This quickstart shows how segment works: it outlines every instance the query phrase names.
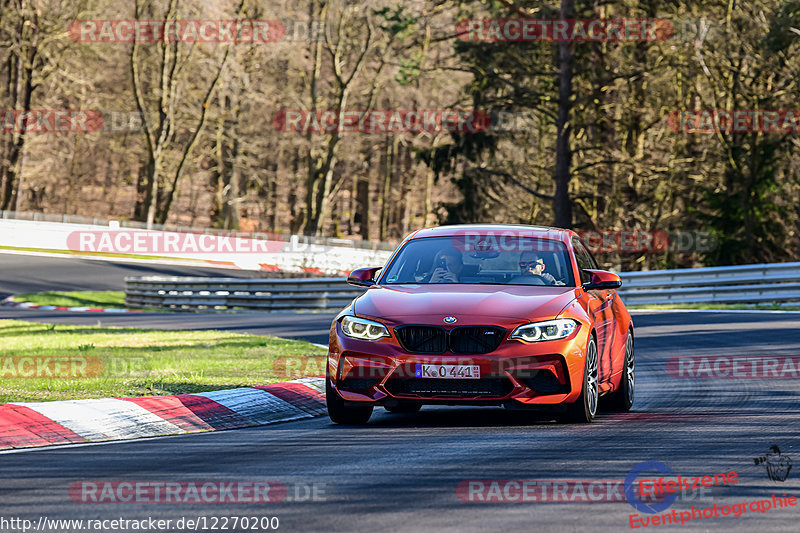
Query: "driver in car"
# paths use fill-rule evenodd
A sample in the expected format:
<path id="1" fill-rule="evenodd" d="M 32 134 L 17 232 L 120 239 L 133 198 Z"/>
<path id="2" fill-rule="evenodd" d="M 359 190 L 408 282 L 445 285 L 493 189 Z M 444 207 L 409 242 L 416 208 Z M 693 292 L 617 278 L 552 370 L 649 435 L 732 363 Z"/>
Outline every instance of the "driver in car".
<path id="1" fill-rule="evenodd" d="M 459 278 L 463 268 L 463 263 L 461 254 L 454 250 L 443 249 L 436 253 L 433 265 L 434 269 L 430 278 L 429 283 L 455 283 L 459 282 Z"/>
<path id="2" fill-rule="evenodd" d="M 551 274 L 544 272 L 545 268 L 544 260 L 537 254 L 533 252 L 523 252 L 521 255 L 519 264 L 522 276 L 538 276 L 544 281 L 546 285 L 564 285 L 564 283 L 556 280 Z"/>

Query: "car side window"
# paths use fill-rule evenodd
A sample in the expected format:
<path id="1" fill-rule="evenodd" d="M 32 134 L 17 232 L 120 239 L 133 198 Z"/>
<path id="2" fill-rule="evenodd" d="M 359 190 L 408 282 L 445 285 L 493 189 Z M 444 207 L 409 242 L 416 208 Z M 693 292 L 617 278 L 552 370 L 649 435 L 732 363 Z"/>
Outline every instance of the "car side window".
<path id="1" fill-rule="evenodd" d="M 591 275 L 585 269 L 597 269 L 597 265 L 594 260 L 582 244 L 579 239 L 573 237 L 572 242 L 578 267 L 580 271 L 581 283 L 591 282 Z"/>

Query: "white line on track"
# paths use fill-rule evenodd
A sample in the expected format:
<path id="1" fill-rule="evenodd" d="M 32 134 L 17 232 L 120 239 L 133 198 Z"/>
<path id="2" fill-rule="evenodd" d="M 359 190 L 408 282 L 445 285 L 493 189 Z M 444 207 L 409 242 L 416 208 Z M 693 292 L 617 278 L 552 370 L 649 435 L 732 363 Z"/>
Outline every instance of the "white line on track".
<path id="1" fill-rule="evenodd" d="M 196 267 L 229 270 L 243 270 L 232 265 L 210 263 L 200 259 L 193 260 L 189 259 L 153 259 L 133 258 L 110 256 L 94 256 L 68 253 L 46 252 L 39 252 L 19 250 L 8 250 L 0 249 L 0 253 L 4 254 L 33 256 L 40 257 L 70 259 L 83 259 L 97 261 L 116 262 L 140 264 L 156 264 L 172 266 L 179 266 Z"/>

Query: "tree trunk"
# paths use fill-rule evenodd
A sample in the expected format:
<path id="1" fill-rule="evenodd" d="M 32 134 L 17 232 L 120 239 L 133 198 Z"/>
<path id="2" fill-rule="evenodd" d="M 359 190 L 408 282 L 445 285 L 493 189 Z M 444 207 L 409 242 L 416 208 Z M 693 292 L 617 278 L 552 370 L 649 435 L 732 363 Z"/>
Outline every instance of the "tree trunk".
<path id="1" fill-rule="evenodd" d="M 338 132 L 333 132 L 328 144 L 323 165 L 318 175 L 322 180 L 322 186 L 318 188 L 315 222 L 313 226 L 315 236 L 323 236 L 325 225 L 329 217 L 331 200 L 330 196 L 333 180 L 334 170 L 338 160 L 337 154 L 340 137 Z M 344 109 L 340 105 L 339 110 Z"/>
<path id="2" fill-rule="evenodd" d="M 336 238 L 341 238 L 342 236 L 341 232 L 340 217 L 340 206 L 341 208 L 340 198 L 336 197 L 331 201 L 329 205 L 330 215 L 332 230 L 331 235 Z"/>
<path id="3" fill-rule="evenodd" d="M 351 235 L 355 234 L 355 224 L 357 208 L 358 178 L 353 176 L 351 179 L 351 184 L 348 202 L 348 223 L 347 232 Z"/>
<path id="4" fill-rule="evenodd" d="M 569 194 L 569 188 L 572 156 L 570 140 L 571 131 L 570 116 L 572 104 L 572 89 L 574 58 L 573 44 L 569 41 L 559 43 L 559 95 L 558 106 L 555 173 L 554 218 L 554 226 L 571 229 L 572 223 L 572 206 Z M 565 19 L 574 19 L 574 0 L 561 0 L 560 18 Z"/>
<path id="5" fill-rule="evenodd" d="M 146 227 L 150 230 L 155 222 L 156 210 L 156 206 L 158 201 L 159 185 L 159 174 L 157 170 L 160 165 L 157 164 L 153 166 L 153 171 L 149 177 L 149 185 L 147 206 Z"/>
<path id="6" fill-rule="evenodd" d="M 393 138 L 387 135 L 386 137 L 384 161 L 384 176 L 380 199 L 379 239 L 381 242 L 386 240 L 389 221 L 389 199 L 391 191 L 391 183 L 392 179 L 393 163 L 397 146 L 397 137 Z"/>
<path id="7" fill-rule="evenodd" d="M 225 229 L 239 229 L 241 214 L 240 210 L 241 198 L 241 183 L 242 177 L 241 170 L 241 166 L 238 161 L 239 157 L 239 145 L 238 138 L 234 137 L 232 144 L 231 158 L 231 169 L 229 189 L 225 205 L 224 218 Z"/>
<path id="8" fill-rule="evenodd" d="M 370 182 L 369 177 L 365 179 L 358 179 L 357 184 L 357 188 L 359 216 L 359 221 L 360 225 L 359 232 L 362 240 L 370 240 L 370 218 L 371 212 L 370 189 Z"/>
<path id="9" fill-rule="evenodd" d="M 270 231 L 275 231 L 278 223 L 278 204 L 279 206 L 277 184 L 279 172 L 279 166 L 277 160 L 270 165 L 270 171 L 266 188 L 268 197 L 267 200 L 268 211 L 267 224 L 267 229 Z"/>
<path id="10" fill-rule="evenodd" d="M 401 200 L 401 209 L 399 210 L 401 231 L 403 237 L 408 234 L 411 223 L 411 211 L 412 181 L 413 177 L 412 172 L 413 162 L 411 152 L 406 146 L 403 154 L 401 175 L 403 180 L 401 190 L 402 197 Z"/>
<path id="11" fill-rule="evenodd" d="M 312 234 L 317 225 L 317 198 L 319 186 L 319 166 L 314 149 L 313 133 L 310 128 L 306 133 L 307 153 L 307 166 L 305 206 L 304 218 L 300 227 L 304 234 Z M 311 41 L 313 62 L 310 75 L 309 86 L 309 114 L 316 113 L 318 102 L 317 84 L 320 74 L 323 45 L 322 40 Z M 309 4 L 308 27 L 308 34 L 312 35 L 315 22 L 321 24 L 327 12 L 327 3 L 321 2 L 317 10 L 318 2 L 312 0 Z"/>
<path id="12" fill-rule="evenodd" d="M 427 174 L 426 178 L 424 202 L 424 221 L 423 225 L 427 227 L 431 226 L 435 220 L 432 205 L 432 190 L 434 185 L 435 173 L 432 169 L 428 168 L 426 172 Z"/>
<path id="13" fill-rule="evenodd" d="M 22 40 L 28 26 L 32 32 L 27 49 L 20 50 L 19 55 L 12 55 L 9 61 L 9 71 L 13 76 L 13 80 L 9 81 L 14 109 L 28 112 L 31 108 L 32 94 L 34 90 L 33 77 L 33 71 L 37 56 L 39 28 L 38 16 L 34 10 L 31 21 L 26 19 L 27 2 L 23 1 L 20 5 L 21 15 L 17 30 L 18 37 Z M 0 182 L 3 182 L 3 194 L 0 209 L 6 210 L 13 206 L 16 210 L 19 205 L 20 183 L 16 182 L 20 174 L 21 160 L 23 153 L 26 137 L 25 129 L 17 133 L 11 132 L 7 146 L 6 157 L 0 159 Z"/>

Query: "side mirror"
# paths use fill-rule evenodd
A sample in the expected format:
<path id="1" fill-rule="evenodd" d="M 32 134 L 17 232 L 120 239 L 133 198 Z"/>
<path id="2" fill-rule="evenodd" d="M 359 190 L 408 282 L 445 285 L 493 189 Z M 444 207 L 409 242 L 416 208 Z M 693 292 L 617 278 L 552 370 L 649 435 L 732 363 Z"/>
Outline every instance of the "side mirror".
<path id="1" fill-rule="evenodd" d="M 622 280 L 618 275 L 611 272 L 600 270 L 591 270 L 587 269 L 583 271 L 591 273 L 591 281 L 581 285 L 584 290 L 597 290 L 616 289 L 622 286 Z"/>
<path id="2" fill-rule="evenodd" d="M 368 268 L 360 268 L 352 271 L 347 278 L 347 283 L 358 286 L 368 287 L 375 284 L 374 278 L 377 271 L 381 270 L 382 267 L 372 267 Z"/>

